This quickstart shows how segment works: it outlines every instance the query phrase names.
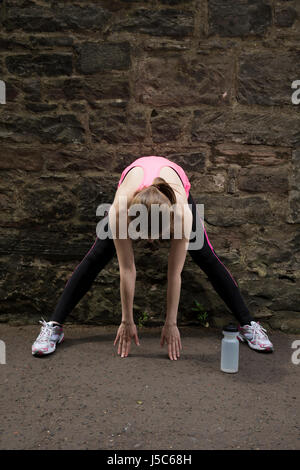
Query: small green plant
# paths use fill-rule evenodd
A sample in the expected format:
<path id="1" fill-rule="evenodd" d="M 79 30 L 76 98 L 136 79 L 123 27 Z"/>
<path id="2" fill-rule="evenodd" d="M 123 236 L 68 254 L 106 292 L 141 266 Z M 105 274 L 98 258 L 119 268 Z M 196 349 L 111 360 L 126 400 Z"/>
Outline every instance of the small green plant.
<path id="1" fill-rule="evenodd" d="M 198 312 L 197 318 L 200 322 L 202 326 L 207 327 L 209 327 L 208 318 L 208 314 L 205 309 L 203 305 L 201 303 L 194 299 L 195 307 L 192 307 L 192 310 Z"/>
<path id="2" fill-rule="evenodd" d="M 138 320 L 138 326 L 140 327 L 144 326 L 144 324 L 149 318 L 149 316 L 145 310 L 139 317 Z"/>

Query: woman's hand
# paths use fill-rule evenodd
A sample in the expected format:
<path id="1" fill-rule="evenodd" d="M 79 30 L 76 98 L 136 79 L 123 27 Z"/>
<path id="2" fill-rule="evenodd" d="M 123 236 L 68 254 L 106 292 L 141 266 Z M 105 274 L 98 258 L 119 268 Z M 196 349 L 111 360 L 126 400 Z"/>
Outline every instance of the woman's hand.
<path id="1" fill-rule="evenodd" d="M 114 343 L 114 347 L 119 340 L 118 352 L 119 356 L 121 353 L 121 357 L 127 357 L 130 351 L 131 341 L 133 337 L 137 346 L 141 345 L 138 337 L 136 325 L 132 322 L 126 322 L 122 321 L 118 329 L 116 337 Z"/>
<path id="2" fill-rule="evenodd" d="M 165 324 L 162 330 L 161 339 L 161 347 L 163 347 L 165 341 L 167 341 L 169 358 L 172 360 L 178 360 L 176 359 L 180 357 L 180 351 L 182 348 L 180 336 L 180 333 L 176 325 Z"/>

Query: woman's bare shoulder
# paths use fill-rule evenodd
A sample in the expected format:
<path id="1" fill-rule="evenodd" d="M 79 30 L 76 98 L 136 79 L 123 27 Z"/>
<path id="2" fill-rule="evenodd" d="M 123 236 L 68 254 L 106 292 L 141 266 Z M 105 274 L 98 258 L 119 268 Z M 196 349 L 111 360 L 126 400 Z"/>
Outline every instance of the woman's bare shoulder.
<path id="1" fill-rule="evenodd" d="M 168 184 L 172 187 L 175 193 L 177 202 L 179 203 L 187 203 L 187 199 L 185 189 L 183 185 L 182 181 L 174 169 L 171 167 L 166 166 L 161 169 L 160 174 L 161 177 L 166 180 Z"/>
<path id="2" fill-rule="evenodd" d="M 137 167 L 132 167 L 125 176 L 120 186 L 120 188 L 122 187 L 127 189 L 128 190 L 137 188 L 143 179 L 144 171 L 142 167 L 136 166 Z"/>
<path id="3" fill-rule="evenodd" d="M 121 184 L 116 190 L 114 197 L 113 203 L 116 208 L 120 206 L 121 202 L 121 199 L 123 202 L 126 197 L 129 201 L 132 197 L 132 196 L 136 190 L 140 183 L 140 178 L 137 178 L 137 174 L 135 173 L 129 177 L 129 175 L 125 177 Z M 134 168 L 132 172 L 135 170 Z"/>

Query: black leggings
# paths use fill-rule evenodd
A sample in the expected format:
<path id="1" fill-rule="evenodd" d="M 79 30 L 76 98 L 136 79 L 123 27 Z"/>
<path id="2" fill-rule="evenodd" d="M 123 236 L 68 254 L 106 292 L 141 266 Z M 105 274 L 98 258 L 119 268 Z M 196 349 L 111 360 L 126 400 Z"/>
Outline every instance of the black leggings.
<path id="1" fill-rule="evenodd" d="M 196 222 L 204 227 L 204 241 L 203 246 L 199 249 L 189 249 L 188 251 L 195 262 L 205 273 L 214 288 L 238 321 L 242 325 L 254 320 L 246 306 L 238 286 L 235 280 L 216 254 L 207 236 L 206 232 L 195 203 L 189 192 L 188 202 L 191 206 L 193 217 L 193 230 L 195 233 L 196 227 Z M 115 246 L 112 238 L 108 238 L 101 240 L 97 236 L 95 242 L 80 263 L 75 269 L 65 286 L 62 294 L 49 321 L 55 321 L 63 325 L 66 318 L 89 289 L 99 273 L 116 254 Z"/>

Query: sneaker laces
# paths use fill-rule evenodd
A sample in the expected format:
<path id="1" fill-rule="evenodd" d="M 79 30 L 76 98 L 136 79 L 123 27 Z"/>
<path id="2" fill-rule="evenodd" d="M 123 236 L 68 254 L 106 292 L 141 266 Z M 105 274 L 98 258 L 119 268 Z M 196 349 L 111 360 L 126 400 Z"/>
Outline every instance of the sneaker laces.
<path id="1" fill-rule="evenodd" d="M 266 329 L 265 329 L 261 326 L 259 322 L 253 322 L 254 324 L 252 328 L 253 334 L 253 341 L 256 342 L 257 342 L 258 339 L 267 339 L 268 341 L 268 337 L 266 333 Z"/>
<path id="2" fill-rule="evenodd" d="M 43 325 L 39 334 L 36 341 L 43 342 L 47 342 L 51 336 L 53 331 L 53 327 L 42 318 L 43 319 L 38 322 L 41 323 Z"/>

